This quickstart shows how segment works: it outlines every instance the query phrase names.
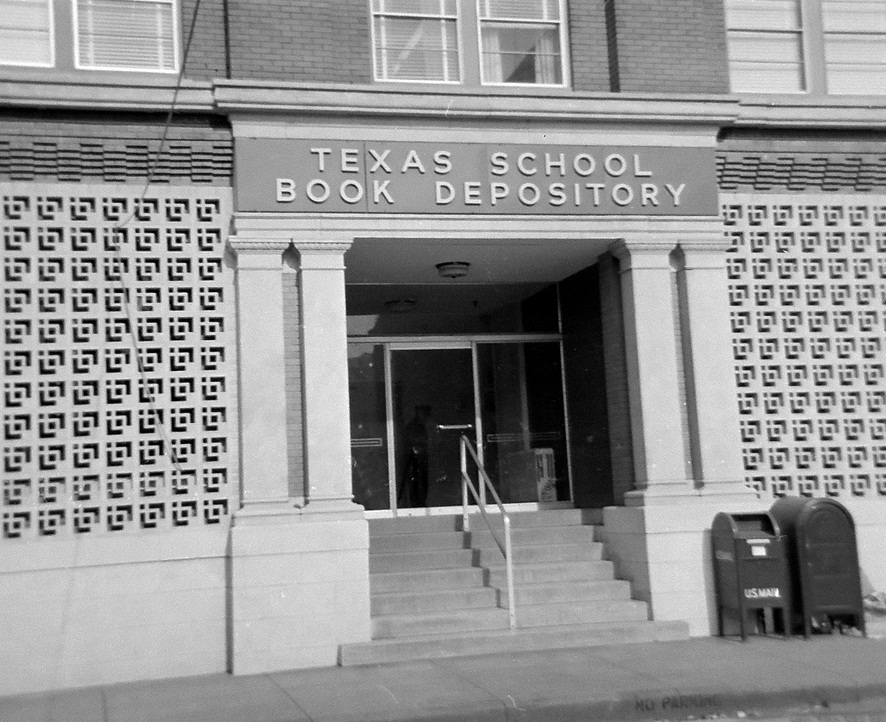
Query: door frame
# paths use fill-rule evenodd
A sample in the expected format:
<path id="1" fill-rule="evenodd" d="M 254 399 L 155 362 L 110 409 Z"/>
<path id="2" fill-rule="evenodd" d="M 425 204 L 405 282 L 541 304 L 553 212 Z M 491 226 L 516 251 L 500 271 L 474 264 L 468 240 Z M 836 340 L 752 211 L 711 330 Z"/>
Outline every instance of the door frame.
<path id="1" fill-rule="evenodd" d="M 484 464 L 484 456 L 480 397 L 478 355 L 477 346 L 481 344 L 531 343 L 536 342 L 557 343 L 560 357 L 560 383 L 563 412 L 570 500 L 566 501 L 548 502 L 518 502 L 504 504 L 507 509 L 517 511 L 545 509 L 572 508 L 574 504 L 574 481 L 572 471 L 572 457 L 569 432 L 570 426 L 568 403 L 566 395 L 565 364 L 562 333 L 536 333 L 532 334 L 484 334 L 406 337 L 402 336 L 356 336 L 348 338 L 348 343 L 374 344 L 383 346 L 389 499 L 389 509 L 370 510 L 365 512 L 369 518 L 385 518 L 401 516 L 426 516 L 461 512 L 461 507 L 431 507 L 398 509 L 396 502 L 397 490 L 395 435 L 393 405 L 393 387 L 391 355 L 394 351 L 466 349 L 471 350 L 472 377 L 474 400 L 474 442 L 480 462 Z M 481 485 L 479 490 L 482 502 L 486 503 L 486 485 Z M 498 513 L 497 507 L 486 511 Z"/>

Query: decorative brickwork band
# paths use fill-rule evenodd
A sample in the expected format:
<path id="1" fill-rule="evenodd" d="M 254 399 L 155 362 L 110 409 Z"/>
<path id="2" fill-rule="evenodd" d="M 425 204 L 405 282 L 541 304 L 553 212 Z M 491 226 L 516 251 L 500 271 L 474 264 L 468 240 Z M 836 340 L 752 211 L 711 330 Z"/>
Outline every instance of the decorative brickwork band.
<path id="1" fill-rule="evenodd" d="M 41 117 L 40 121 L 22 117 L 14 118 L 0 116 L 0 180 L 29 181 L 136 183 L 143 181 L 152 170 L 153 182 L 183 185 L 231 185 L 233 145 L 229 128 L 210 125 L 203 121 L 171 126 L 161 154 L 157 159 L 163 127 L 162 122 L 143 122 L 136 125 L 125 123 L 117 116 L 103 116 L 90 123 Z"/>
<path id="2" fill-rule="evenodd" d="M 718 153 L 717 160 L 718 185 L 723 190 L 729 191 L 770 190 L 808 191 L 870 191 L 886 189 L 886 154 L 796 153 L 755 153 L 734 151 Z"/>

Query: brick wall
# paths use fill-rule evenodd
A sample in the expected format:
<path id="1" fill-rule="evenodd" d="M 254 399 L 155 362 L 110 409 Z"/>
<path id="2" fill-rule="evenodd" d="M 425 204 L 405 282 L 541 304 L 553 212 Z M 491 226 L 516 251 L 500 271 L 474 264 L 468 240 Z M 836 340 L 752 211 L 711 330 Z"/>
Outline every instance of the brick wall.
<path id="1" fill-rule="evenodd" d="M 673 0 L 667 3 L 651 2 L 647 0 L 614 0 L 615 41 L 617 46 L 618 89 L 625 92 L 694 93 L 728 93 L 728 75 L 723 2 L 707 0 Z"/>
<path id="2" fill-rule="evenodd" d="M 225 16 L 225 0 L 217 0 L 213 2 L 201 2 L 197 16 L 196 24 L 187 60 L 186 76 L 193 79 L 209 79 L 227 76 Z M 194 10 L 197 0 L 182 0 L 180 9 L 181 17 L 181 40 L 183 49 L 187 40 L 194 17 Z"/>
<path id="3" fill-rule="evenodd" d="M 613 490 L 616 504 L 622 504 L 624 494 L 634 488 L 634 473 L 625 343 L 618 260 L 609 254 L 605 254 L 598 259 L 601 317 L 601 331 L 604 347 L 606 388 Z"/>
<path id="4" fill-rule="evenodd" d="M 606 19 L 602 0 L 595 0 L 591 2 L 574 0 L 568 4 L 568 22 L 571 48 L 572 86 L 577 91 L 605 92 L 610 89 L 609 66 Z"/>
<path id="5" fill-rule="evenodd" d="M 372 79 L 372 68 L 368 3 L 363 0 L 326 0 L 320 3 L 309 0 L 228 0 L 231 74 L 233 78 L 300 82 L 369 83 Z"/>

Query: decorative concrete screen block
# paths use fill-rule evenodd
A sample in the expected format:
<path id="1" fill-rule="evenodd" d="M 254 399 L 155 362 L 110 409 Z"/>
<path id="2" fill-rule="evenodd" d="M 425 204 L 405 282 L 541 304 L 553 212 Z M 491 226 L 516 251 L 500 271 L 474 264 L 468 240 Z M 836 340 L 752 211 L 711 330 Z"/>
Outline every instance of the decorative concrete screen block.
<path id="1" fill-rule="evenodd" d="M 886 200 L 883 196 L 797 195 L 759 195 L 723 195 L 723 212 L 727 235 L 732 244 L 728 256 L 729 292 L 742 447 L 747 482 L 768 497 L 793 494 L 852 498 L 886 496 Z"/>
<path id="2" fill-rule="evenodd" d="M 230 461 L 235 456 L 234 375 L 231 273 L 223 257 L 230 214 L 230 191 L 218 188 L 165 188 L 140 197 L 141 187 L 10 184 L 0 186 L 3 211 L 3 470 L 0 497 L 2 540 L 217 524 L 228 517 L 236 484 Z"/>

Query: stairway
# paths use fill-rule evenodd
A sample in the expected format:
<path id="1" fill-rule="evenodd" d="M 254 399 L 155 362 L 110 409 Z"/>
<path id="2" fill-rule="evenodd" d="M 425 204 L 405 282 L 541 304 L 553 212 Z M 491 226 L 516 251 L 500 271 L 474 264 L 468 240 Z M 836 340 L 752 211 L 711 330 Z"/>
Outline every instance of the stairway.
<path id="1" fill-rule="evenodd" d="M 506 571 L 503 557 L 482 517 L 471 517 L 470 533 L 461 532 L 462 517 L 453 515 L 370 520 L 370 569 L 372 642 L 342 645 L 339 662 L 344 666 L 513 651 L 537 650 L 688 638 L 688 628 L 684 622 L 649 622 L 647 603 L 631 600 L 629 582 L 615 579 L 611 562 L 604 559 L 604 545 L 596 540 L 599 512 L 575 509 L 511 513 L 517 630 L 509 630 Z M 503 540 L 500 516 L 496 529 Z"/>

